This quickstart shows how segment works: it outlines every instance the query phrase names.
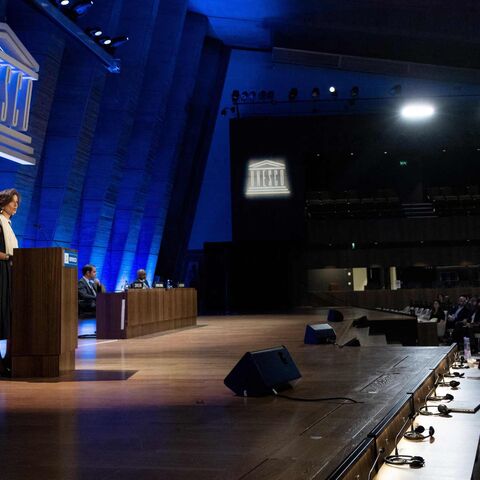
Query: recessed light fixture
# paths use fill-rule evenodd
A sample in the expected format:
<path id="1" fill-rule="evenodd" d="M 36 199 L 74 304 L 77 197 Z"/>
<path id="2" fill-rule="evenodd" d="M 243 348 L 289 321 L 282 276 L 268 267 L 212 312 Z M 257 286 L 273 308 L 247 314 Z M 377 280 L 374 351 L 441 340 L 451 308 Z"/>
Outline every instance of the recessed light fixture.
<path id="1" fill-rule="evenodd" d="M 411 120 L 420 120 L 432 117 L 434 115 L 435 111 L 434 107 L 430 104 L 424 103 L 410 103 L 401 108 L 401 116 L 406 119 Z"/>

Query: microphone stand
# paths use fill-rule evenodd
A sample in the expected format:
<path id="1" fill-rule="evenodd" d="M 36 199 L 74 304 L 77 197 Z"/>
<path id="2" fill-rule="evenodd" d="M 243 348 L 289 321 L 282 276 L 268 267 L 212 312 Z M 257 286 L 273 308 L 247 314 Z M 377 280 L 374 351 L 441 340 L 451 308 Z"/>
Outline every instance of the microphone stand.
<path id="1" fill-rule="evenodd" d="M 395 438 L 395 454 L 387 456 L 384 460 L 387 465 L 395 466 L 408 465 L 412 468 L 420 468 L 424 466 L 425 462 L 423 458 L 418 456 L 406 455 L 405 454 L 399 455 L 398 448 L 399 437 L 402 433 L 405 427 L 410 420 L 413 422 L 412 416 L 410 414 L 407 419 L 402 426 L 397 434 Z"/>
<path id="2" fill-rule="evenodd" d="M 402 434 L 403 430 L 409 421 L 413 419 L 412 418 L 411 415 L 409 415 L 406 420 L 397 434 L 395 438 L 395 455 L 397 458 L 399 454 L 398 452 L 398 448 L 399 436 Z M 412 423 L 413 425 L 413 422 Z"/>
<path id="3" fill-rule="evenodd" d="M 437 385 L 435 382 L 433 386 L 427 394 L 424 401 L 425 405 L 419 409 L 419 413 L 423 415 L 430 415 L 431 413 L 428 409 L 428 400 L 430 396 L 430 394 L 436 391 Z M 426 410 L 422 411 L 423 407 Z"/>
<path id="4" fill-rule="evenodd" d="M 375 459 L 370 470 L 368 475 L 367 480 L 371 480 L 371 475 L 377 464 L 380 457 L 384 452 L 385 451 L 384 448 L 380 448 L 376 458 Z"/>

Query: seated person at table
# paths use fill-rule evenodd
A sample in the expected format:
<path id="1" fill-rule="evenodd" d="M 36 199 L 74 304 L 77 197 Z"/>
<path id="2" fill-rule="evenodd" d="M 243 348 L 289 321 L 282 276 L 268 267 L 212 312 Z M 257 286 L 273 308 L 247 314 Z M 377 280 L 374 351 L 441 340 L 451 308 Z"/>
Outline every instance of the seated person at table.
<path id="1" fill-rule="evenodd" d="M 143 269 L 139 269 L 137 272 L 137 279 L 133 282 L 131 283 L 129 288 L 147 289 L 151 288 L 146 277 L 146 271 Z"/>
<path id="2" fill-rule="evenodd" d="M 80 314 L 89 314 L 96 315 L 96 300 L 97 294 L 105 291 L 104 287 L 96 277 L 96 268 L 94 265 L 88 264 L 82 268 L 82 277 L 78 283 L 78 305 Z"/>

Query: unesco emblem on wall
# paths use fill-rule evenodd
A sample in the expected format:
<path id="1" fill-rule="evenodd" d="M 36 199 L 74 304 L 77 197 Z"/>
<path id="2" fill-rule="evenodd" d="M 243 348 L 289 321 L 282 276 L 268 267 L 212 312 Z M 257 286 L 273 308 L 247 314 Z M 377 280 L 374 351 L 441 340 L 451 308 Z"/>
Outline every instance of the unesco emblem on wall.
<path id="1" fill-rule="evenodd" d="M 0 23 L 0 157 L 22 164 L 34 165 L 35 161 L 33 154 L 34 150 L 31 146 L 32 138 L 25 133 L 28 129 L 33 82 L 38 80 L 39 65 L 30 54 L 26 48 L 6 23 Z"/>
<path id="2" fill-rule="evenodd" d="M 246 185 L 246 196 L 290 196 L 290 191 L 285 160 L 263 160 L 261 161 L 250 161 L 248 164 L 248 169 Z"/>

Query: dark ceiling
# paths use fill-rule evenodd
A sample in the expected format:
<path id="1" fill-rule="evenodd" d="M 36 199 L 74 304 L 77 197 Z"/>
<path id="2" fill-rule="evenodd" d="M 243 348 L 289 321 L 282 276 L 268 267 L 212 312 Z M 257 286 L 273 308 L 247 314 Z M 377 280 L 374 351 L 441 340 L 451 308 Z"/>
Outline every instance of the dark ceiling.
<path id="1" fill-rule="evenodd" d="M 207 16 L 210 20 L 212 34 L 228 45 L 239 48 L 268 49 L 279 47 L 391 59 L 450 66 L 480 68 L 480 1 L 416 0 L 212 0 L 190 0 L 190 10 Z"/>

